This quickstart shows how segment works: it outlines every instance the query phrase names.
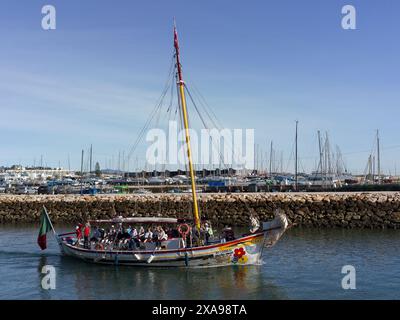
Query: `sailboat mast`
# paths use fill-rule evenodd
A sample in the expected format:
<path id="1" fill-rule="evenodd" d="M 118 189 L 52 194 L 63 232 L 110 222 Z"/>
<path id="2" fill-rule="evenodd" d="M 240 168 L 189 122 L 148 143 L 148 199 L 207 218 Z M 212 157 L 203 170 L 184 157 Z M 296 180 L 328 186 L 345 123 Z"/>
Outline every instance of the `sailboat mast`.
<path id="1" fill-rule="evenodd" d="M 84 151 L 82 148 L 81 159 L 81 168 L 80 183 L 80 193 L 82 196 L 83 192 L 83 167 L 84 155 Z"/>
<path id="2" fill-rule="evenodd" d="M 200 222 L 196 191 L 195 173 L 194 172 L 192 160 L 190 139 L 188 117 L 186 103 L 184 88 L 185 85 L 183 79 L 181 66 L 179 56 L 179 47 L 177 31 L 174 25 L 174 44 L 176 55 L 176 64 L 178 76 L 178 84 L 180 96 L 183 118 L 184 125 L 185 131 L 185 136 L 187 147 L 187 151 L 189 166 L 190 175 L 191 181 L 191 185 L 193 201 L 193 211 L 196 228 L 200 229 Z"/>
<path id="3" fill-rule="evenodd" d="M 380 145 L 379 130 L 376 131 L 377 147 L 377 161 L 378 179 L 378 184 L 381 184 L 381 175 L 380 158 Z"/>
<path id="4" fill-rule="evenodd" d="M 273 158 L 273 142 L 271 139 L 270 148 L 270 159 L 269 163 L 270 161 L 269 166 L 270 175 L 272 178 L 273 164 L 272 166 Z"/>
<path id="5" fill-rule="evenodd" d="M 92 148 L 92 143 L 90 146 L 90 153 L 89 168 L 89 172 L 91 175 L 92 171 L 92 153 L 93 149 Z"/>
<path id="6" fill-rule="evenodd" d="M 319 153 L 319 159 L 320 165 L 319 165 L 321 172 L 321 183 L 322 185 L 323 177 L 323 171 L 324 173 L 323 167 L 323 163 L 322 158 L 323 160 L 323 154 L 322 150 L 321 141 L 320 131 L 319 130 L 317 131 L 318 137 Z"/>
<path id="7" fill-rule="evenodd" d="M 298 121 L 296 120 L 295 140 L 295 191 L 298 191 Z"/>

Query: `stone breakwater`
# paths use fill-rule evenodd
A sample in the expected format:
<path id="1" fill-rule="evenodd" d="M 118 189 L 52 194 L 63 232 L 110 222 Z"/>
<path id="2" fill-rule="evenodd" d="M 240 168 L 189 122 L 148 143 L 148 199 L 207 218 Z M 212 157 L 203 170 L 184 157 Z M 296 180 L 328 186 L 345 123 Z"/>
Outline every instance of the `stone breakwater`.
<path id="1" fill-rule="evenodd" d="M 315 227 L 374 228 L 400 228 L 400 192 L 394 192 L 376 193 L 269 193 L 201 194 L 199 198 L 199 205 L 202 217 L 209 219 L 214 223 L 237 225 L 248 225 L 251 212 L 257 214 L 260 220 L 272 219 L 275 208 L 281 208 L 287 215 L 290 221 L 297 226 Z M 144 216 L 191 217 L 191 195 L 155 194 L 148 195 L 104 195 L 90 196 L 66 195 L 0 195 L 0 223 L 38 223 L 40 211 L 44 204 L 47 208 L 54 223 L 75 223 L 92 219 L 103 219 L 118 216 Z"/>

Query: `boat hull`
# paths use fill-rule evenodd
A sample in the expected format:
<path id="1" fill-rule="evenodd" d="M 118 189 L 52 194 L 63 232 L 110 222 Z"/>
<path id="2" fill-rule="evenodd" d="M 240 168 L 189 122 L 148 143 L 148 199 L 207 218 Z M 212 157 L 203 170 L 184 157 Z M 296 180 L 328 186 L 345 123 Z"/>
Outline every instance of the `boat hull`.
<path id="1" fill-rule="evenodd" d="M 66 255 L 84 260 L 92 263 L 149 267 L 205 267 L 235 265 L 243 265 L 260 264 L 265 238 L 264 232 L 260 232 L 228 242 L 199 247 L 170 250 L 147 251 L 137 250 L 133 251 L 127 250 L 98 250 L 86 249 L 72 245 L 61 239 L 59 241 L 62 252 Z"/>

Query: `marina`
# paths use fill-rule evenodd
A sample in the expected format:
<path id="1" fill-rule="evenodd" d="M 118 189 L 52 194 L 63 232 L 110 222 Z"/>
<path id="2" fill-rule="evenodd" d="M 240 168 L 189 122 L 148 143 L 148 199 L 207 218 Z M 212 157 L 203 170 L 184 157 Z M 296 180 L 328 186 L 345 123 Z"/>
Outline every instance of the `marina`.
<path id="1" fill-rule="evenodd" d="M 60 169 L 39 169 L 21 167 L 20 169 L 0 169 L 0 194 L 92 194 L 96 193 L 105 194 L 123 194 L 136 193 L 142 191 L 153 193 L 183 193 L 190 189 L 189 180 L 187 172 L 182 170 L 159 172 L 160 171 L 143 172 L 109 173 L 105 172 L 98 176 L 88 173 L 82 178 L 77 172 Z M 197 186 L 200 192 L 291 192 L 296 191 L 294 175 L 289 173 L 264 174 L 250 173 L 245 175 L 233 169 L 207 170 L 196 171 L 196 178 Z M 321 174 L 302 174 L 298 175 L 297 191 L 317 192 L 322 191 L 400 191 L 400 178 L 396 176 L 382 176 L 381 183 L 373 183 L 364 176 L 344 175 L 339 177 L 334 175 L 321 179 Z"/>
<path id="2" fill-rule="evenodd" d="M 333 152 L 330 148 L 328 133 L 323 140 L 319 130 L 317 134 L 318 138 L 319 153 L 315 170 L 309 173 L 298 171 L 299 160 L 297 154 L 297 121 L 296 124 L 296 156 L 286 164 L 286 170 L 293 161 L 294 173 L 283 169 L 283 160 L 276 160 L 276 151 L 273 147 L 272 141 L 268 159 L 266 152 L 263 159 L 258 144 L 255 149 L 253 170 L 241 170 L 225 166 L 212 169 L 196 169 L 193 165 L 193 175 L 199 192 L 292 192 L 301 191 L 306 192 L 337 191 L 400 191 L 400 177 L 395 174 L 386 174 L 381 170 L 380 143 L 379 133 L 377 129 L 372 151 L 368 156 L 367 163 L 363 174 L 351 174 L 346 168 L 346 164 L 339 147 Z M 89 164 L 86 172 L 83 168 L 84 154 L 82 149 L 82 164 L 81 171 L 77 171 L 60 167 L 56 168 L 39 166 L 25 167 L 21 165 L 14 165 L 10 167 L 0 167 L 0 193 L 21 194 L 91 194 L 167 193 L 180 193 L 191 192 L 190 187 L 191 178 L 189 168 L 159 171 L 155 165 L 153 171 L 130 171 L 125 168 L 127 158 L 119 159 L 117 169 L 100 169 L 99 163 L 93 164 L 93 145 L 89 150 L 89 157 L 85 160 Z"/>

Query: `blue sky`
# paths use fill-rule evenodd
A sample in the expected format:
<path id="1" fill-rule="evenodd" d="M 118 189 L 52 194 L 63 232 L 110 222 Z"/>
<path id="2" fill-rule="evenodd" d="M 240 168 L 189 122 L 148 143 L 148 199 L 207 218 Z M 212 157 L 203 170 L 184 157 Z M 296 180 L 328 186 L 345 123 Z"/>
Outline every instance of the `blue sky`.
<path id="1" fill-rule="evenodd" d="M 277 150 L 283 150 L 286 168 L 293 144 L 295 119 L 299 120 L 299 154 L 302 168 L 313 170 L 318 154 L 316 130 L 328 131 L 332 146 L 339 145 L 348 169 L 356 173 L 363 173 L 376 130 L 380 128 L 383 170 L 394 173 L 400 152 L 398 133 L 400 86 L 399 2 L 386 0 L 342 1 L 335 0 L 273 1 L 121 1 L 75 1 L 3 1 L 0 12 L 0 106 L 1 166 L 16 163 L 31 165 L 43 155 L 45 164 L 67 166 L 68 154 L 73 168 L 79 168 L 81 149 L 94 145 L 94 159 L 104 167 L 113 158 L 115 163 L 119 151 L 128 150 L 157 100 L 164 86 L 172 53 L 172 18 L 177 19 L 185 75 L 204 95 L 226 128 L 255 128 L 256 141 L 264 151 L 272 138 Z M 45 31 L 41 28 L 41 7 L 46 4 L 55 5 L 57 12 L 57 30 Z M 341 7 L 346 4 L 353 4 L 357 11 L 357 30 L 342 30 L 341 25 Z"/>

